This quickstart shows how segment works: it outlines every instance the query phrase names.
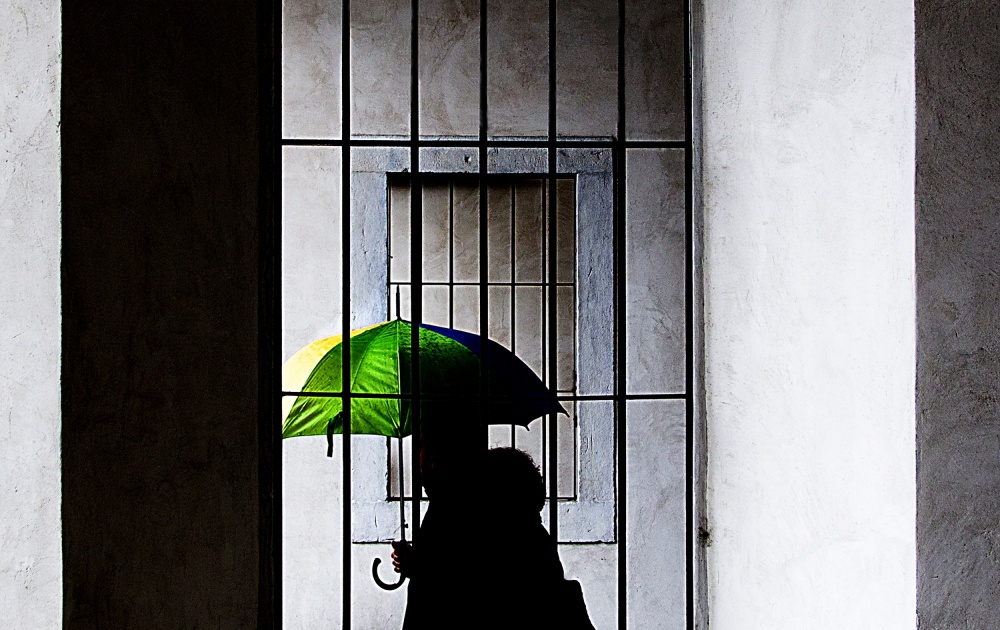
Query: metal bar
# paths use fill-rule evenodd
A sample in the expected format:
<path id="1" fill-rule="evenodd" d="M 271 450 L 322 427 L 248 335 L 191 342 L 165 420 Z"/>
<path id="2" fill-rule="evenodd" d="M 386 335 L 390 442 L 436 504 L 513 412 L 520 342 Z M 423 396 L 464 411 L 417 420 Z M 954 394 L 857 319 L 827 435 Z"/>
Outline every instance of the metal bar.
<path id="1" fill-rule="evenodd" d="M 554 283 L 538 282 L 527 282 L 491 281 L 486 283 L 489 287 L 511 287 L 515 286 L 522 287 L 528 287 L 532 286 L 543 287 L 551 286 L 564 287 L 571 287 L 575 286 L 575 282 L 558 282 Z M 444 281 L 425 281 L 421 284 L 425 286 L 447 286 L 451 285 L 458 286 L 481 286 L 481 282 L 464 282 L 460 281 L 451 283 Z M 408 285 L 408 282 L 390 282 L 389 285 Z"/>
<path id="2" fill-rule="evenodd" d="M 627 629 L 628 615 L 627 491 L 627 448 L 626 355 L 625 315 L 626 295 L 625 217 L 626 211 L 626 138 L 627 134 L 625 93 L 626 73 L 625 42 L 626 20 L 625 0 L 619 0 L 617 44 L 618 59 L 617 76 L 617 112 L 616 145 L 614 159 L 614 220 L 613 236 L 614 242 L 614 301 L 615 377 L 614 390 L 616 398 L 614 405 L 616 436 L 615 440 L 616 468 L 618 477 L 617 496 L 617 512 L 619 519 L 616 525 L 618 562 L 618 627 L 622 630 Z"/>
<path id="3" fill-rule="evenodd" d="M 558 401 L 582 402 L 627 400 L 632 401 L 681 400 L 687 400 L 689 396 L 687 393 L 656 393 L 658 394 L 596 395 L 564 394 L 555 395 Z M 425 400 L 441 400 L 474 401 L 480 399 L 478 394 L 465 396 L 458 394 L 439 395 L 425 393 L 421 396 Z M 349 396 L 353 399 L 402 399 L 409 398 L 410 394 L 385 394 L 354 392 Z M 343 392 L 304 392 L 284 391 L 281 395 L 323 398 L 339 398 L 343 396 Z M 491 396 L 486 399 L 490 402 L 498 402 L 511 400 L 510 398 L 499 396 Z M 523 396 L 517 400 L 523 400 Z"/>
<path id="4" fill-rule="evenodd" d="M 392 189 L 391 178 L 386 177 L 386 200 L 387 214 L 386 218 L 387 248 L 386 279 L 386 309 L 387 313 L 386 320 L 392 320 L 392 289 L 393 285 L 392 278 L 393 269 L 392 260 L 393 243 L 392 234 Z M 397 294 L 396 305 L 396 318 L 401 319 L 398 296 L 399 288 L 398 282 L 396 285 Z"/>
<path id="5" fill-rule="evenodd" d="M 387 321 L 392 319 L 392 241 L 392 178 L 386 176 L 385 181 L 385 221 L 386 247 L 388 255 L 385 259 L 385 318 Z M 399 286 L 397 283 L 396 288 L 396 319 L 402 319 L 399 313 Z"/>
<path id="6" fill-rule="evenodd" d="M 342 594 L 343 627 L 349 629 L 351 625 L 352 591 L 352 541 L 351 420 L 350 343 L 351 313 L 351 145 L 347 143 L 342 150 L 342 245 L 342 330 L 343 334 L 342 369 L 342 380 L 344 395 L 342 400 L 343 422 L 343 432 L 342 436 L 343 454 L 342 468 L 343 472 L 343 543 Z M 351 67 L 350 0 L 343 0 L 342 35 L 342 133 L 348 138 L 351 133 Z"/>
<path id="7" fill-rule="evenodd" d="M 372 139 L 354 138 L 349 140 L 314 138 L 283 138 L 280 143 L 284 146 L 322 146 L 339 147 L 343 146 L 362 147 L 412 147 L 414 140 L 388 138 L 384 139 Z M 615 140 L 561 138 L 555 141 L 556 148 L 567 148 L 612 149 L 618 147 L 621 143 Z M 474 136 L 466 139 L 418 139 L 415 144 L 420 148 L 465 148 L 474 149 L 482 146 Z M 547 140 L 517 139 L 495 139 L 487 139 L 487 148 L 547 148 L 551 146 L 551 142 Z M 683 149 L 687 146 L 685 140 L 626 140 L 623 145 L 627 148 L 670 149 Z"/>
<path id="8" fill-rule="evenodd" d="M 556 279 L 557 254 L 556 221 L 558 204 L 556 171 L 557 167 L 557 119 L 556 86 L 557 82 L 556 53 L 557 36 L 556 29 L 557 0 L 549 0 L 548 49 L 549 58 L 548 95 L 548 183 L 550 200 L 548 221 L 549 259 L 548 278 L 553 284 L 548 288 L 549 308 L 548 316 L 549 326 L 549 369 L 553 391 L 558 388 L 558 362 L 557 287 L 553 285 Z M 550 431 L 548 448 L 550 462 L 549 495 L 549 520 L 550 534 L 554 541 L 558 541 L 558 414 L 554 412 L 549 414 Z"/>
<path id="9" fill-rule="evenodd" d="M 685 502 L 686 600 L 686 625 L 689 630 L 695 630 L 696 624 L 695 594 L 696 584 L 694 555 L 697 543 L 697 531 L 695 502 L 694 465 L 695 460 L 694 445 L 695 426 L 694 409 L 694 311 L 693 220 L 693 100 L 691 40 L 692 18 L 691 0 L 687 0 L 684 33 L 684 55 L 685 131 L 685 350 L 685 391 L 687 395 L 685 406 Z"/>
<path id="10" fill-rule="evenodd" d="M 488 244 L 488 201 L 487 188 L 488 158 L 487 143 L 489 128 L 488 103 L 488 13 L 487 0 L 480 0 L 480 61 L 479 144 L 479 206 L 480 218 L 479 227 L 480 233 L 479 245 L 480 259 L 479 264 L 480 334 L 485 339 L 489 339 L 489 328 L 488 263 L 489 259 Z M 487 415 L 486 401 L 488 396 L 488 343 L 481 343 L 480 382 L 482 428 L 488 439 L 488 430 L 485 422 Z"/>
<path id="11" fill-rule="evenodd" d="M 406 542 L 406 525 L 404 492 L 404 469 L 403 446 L 403 437 L 397 438 L 398 448 L 398 461 L 397 465 L 398 477 L 398 486 L 400 497 L 399 503 L 400 511 L 400 537 L 402 542 Z"/>
<path id="12" fill-rule="evenodd" d="M 510 217 L 510 280 L 511 284 L 510 291 L 510 352 L 516 356 L 516 286 L 515 282 L 516 278 L 515 268 L 516 264 L 516 179 L 512 178 L 510 186 L 511 201 L 510 208 L 511 212 Z M 515 424 L 511 423 L 510 428 L 510 439 L 512 448 L 516 448 L 516 441 Z"/>
<path id="13" fill-rule="evenodd" d="M 454 244 L 455 240 L 454 233 L 454 178 L 449 178 L 449 278 L 448 282 L 449 290 L 449 328 L 454 328 L 454 289 L 455 285 L 454 276 L 455 249 Z"/>
<path id="14" fill-rule="evenodd" d="M 546 228 L 549 209 L 549 191 L 543 176 L 540 187 L 542 196 L 541 219 L 540 223 L 541 239 L 540 281 L 537 285 L 543 288 L 541 299 L 541 314 L 540 321 L 542 330 L 540 335 L 542 378 L 544 384 L 548 387 L 555 389 L 550 379 L 547 368 L 548 364 L 548 345 L 545 334 L 547 323 L 548 306 L 544 288 L 548 279 L 546 275 L 546 264 L 548 248 L 548 241 L 546 237 Z M 548 419 L 544 418 L 541 424 L 541 450 L 542 460 L 540 466 L 547 495 L 548 495 L 548 452 L 545 447 L 547 440 Z M 531 285 L 536 286 L 536 282 Z"/>
<path id="15" fill-rule="evenodd" d="M 626 138 L 622 142 L 623 147 L 629 149 L 684 149 L 686 144 L 684 140 L 630 140 Z"/>
<path id="16" fill-rule="evenodd" d="M 419 325 L 422 319 L 422 184 L 420 176 L 419 144 L 419 0 L 411 0 L 411 61 L 410 134 L 411 200 L 411 393 L 410 415 L 411 421 L 411 477 L 412 489 L 411 493 L 412 525 L 411 541 L 416 542 L 419 534 L 420 519 L 421 483 L 419 466 L 420 442 L 420 412 L 421 402 L 419 364 Z"/>

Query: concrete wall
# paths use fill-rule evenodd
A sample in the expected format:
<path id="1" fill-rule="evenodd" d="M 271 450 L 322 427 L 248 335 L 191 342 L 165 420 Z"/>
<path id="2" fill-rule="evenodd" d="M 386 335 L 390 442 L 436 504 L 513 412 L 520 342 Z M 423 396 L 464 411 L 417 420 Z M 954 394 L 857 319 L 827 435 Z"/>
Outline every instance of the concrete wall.
<path id="1" fill-rule="evenodd" d="M 912 151 L 912 16 L 906 3 L 727 3 L 706 0 L 704 29 L 707 371 L 709 379 L 711 545 L 708 549 L 712 619 L 715 627 L 913 627 L 912 399 L 906 396 L 916 359 L 919 420 L 919 615 L 923 628 L 990 628 L 997 608 L 996 347 L 996 49 L 997 9 L 989 2 L 917 2 L 917 273 L 918 355 L 913 357 L 911 217 L 906 200 Z M 59 5 L 13 1 L 0 7 L 7 30 L 1 49 L 4 134 L 0 135 L 0 243 L 7 272 L 0 274 L 0 416 L 9 419 L 0 448 L 0 605 L 11 628 L 57 627 L 64 614 L 67 627 L 251 626 L 256 606 L 256 437 L 254 427 L 255 161 L 255 41 L 252 6 L 234 10 L 67 5 L 65 187 L 59 191 Z M 337 136 L 339 45 L 338 6 L 289 1 L 309 25 L 285 36 L 316 47 L 301 72 L 300 108 L 286 108 L 289 135 Z M 608 11 L 599 3 L 567 7 L 595 45 L 567 57 L 590 76 L 566 69 L 567 110 L 588 112 L 559 122 L 565 133 L 608 134 L 610 109 L 595 96 L 615 72 L 608 31 L 586 17 Z M 475 93 L 474 42 L 467 27 L 430 54 L 426 77 L 458 67 L 466 83 L 425 92 L 427 133 L 475 133 L 474 111 L 454 95 Z M 567 572 L 610 585 L 617 575 L 614 548 L 565 548 Z M 676 106 L 655 107 L 671 96 L 642 97 L 666 85 L 652 81 L 638 90 L 637 136 L 676 130 Z M 339 596 L 339 561 L 303 549 L 303 571 L 332 586 L 308 595 L 302 606 L 326 607 Z M 680 456 L 677 428 L 637 410 L 633 440 L 647 432 Z M 321 481 L 330 501 L 313 501 L 315 518 L 338 523 L 335 462 Z M 59 352 L 64 334 L 65 458 L 59 473 Z M 378 549 L 360 550 L 357 597 L 380 597 L 365 573 Z M 616 605 L 607 592 L 587 594 L 598 621 L 609 621 Z M 676 501 L 673 476 L 637 489 Z M 65 202 L 66 271 L 60 293 L 60 197 Z M 212 351 L 237 368 L 222 381 L 205 356 Z M 475 23 L 474 3 L 453 2 L 457 23 Z M 657 524 L 656 513 L 628 517 L 639 528 Z M 371 609 L 355 618 L 358 625 L 386 622 Z M 65 480 L 65 542 L 60 533 L 61 478 Z M 651 47 L 657 38 L 644 35 L 631 45 Z M 61 298 L 67 326 L 59 328 Z"/>
<path id="2" fill-rule="evenodd" d="M 488 86 L 490 133 L 503 136 L 530 136 L 547 134 L 548 9 L 545 0 L 491 1 L 488 6 Z M 557 5 L 557 126 L 561 135 L 589 137 L 614 135 L 616 122 L 617 7 L 603 0 L 578 0 Z M 421 134 L 436 136 L 478 136 L 479 50 L 479 2 L 472 0 L 428 0 L 420 4 Z M 340 137 L 341 2 L 319 0 L 286 0 L 284 4 L 283 76 L 284 134 L 290 137 Z M 630 137 L 646 139 L 682 138 L 684 121 L 683 80 L 683 1 L 627 0 L 628 37 L 626 42 L 627 116 Z M 388 0 L 352 6 L 353 84 L 355 95 L 352 118 L 354 135 L 405 135 L 409 133 L 409 55 L 410 3 L 405 0 Z"/>
<path id="3" fill-rule="evenodd" d="M 914 123 L 913 6 L 906 0 L 815 2 L 706 0 L 704 7 L 702 143 L 703 155 L 706 410 L 708 426 L 707 497 L 711 538 L 707 554 L 710 621 L 715 630 L 770 628 L 890 629 L 915 627 L 914 212 L 913 203 Z"/>
<path id="4" fill-rule="evenodd" d="M 59 418 L 60 303 L 59 126 L 60 17 L 58 1 L 17 0 L 0 4 L 0 23 L 6 24 L 0 48 L 0 119 L 0 257 L 4 266 L 0 272 L 0 418 L 4 418 L 0 441 L 0 593 L 3 626 L 14 630 L 58 627 L 61 616 L 62 568 L 60 521 Z"/>
<path id="5" fill-rule="evenodd" d="M 259 139 L 257 2 L 63 3 L 62 125 L 62 298 L 63 314 L 62 417 L 63 619 L 66 628 L 248 628 L 256 625 L 258 604 L 258 538 L 257 245 Z M 54 176 L 44 186 L 55 188 Z"/>
<path id="6" fill-rule="evenodd" d="M 918 326 L 917 387 L 919 452 L 918 481 L 918 563 L 920 628 L 939 630 L 996 627 L 1000 605 L 1000 465 L 1000 405 L 1000 335 L 1000 245 L 1000 74 L 996 71 L 1000 52 L 1000 6 L 985 0 L 957 3 L 917 1 L 917 304 Z"/>

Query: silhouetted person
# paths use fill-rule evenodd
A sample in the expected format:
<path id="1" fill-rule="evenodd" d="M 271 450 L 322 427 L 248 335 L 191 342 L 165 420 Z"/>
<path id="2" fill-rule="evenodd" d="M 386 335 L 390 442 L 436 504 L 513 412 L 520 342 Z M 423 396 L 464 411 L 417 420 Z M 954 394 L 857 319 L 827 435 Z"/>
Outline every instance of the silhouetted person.
<path id="1" fill-rule="evenodd" d="M 578 582 L 565 580 L 556 544 L 541 524 L 540 513 L 545 501 L 545 489 L 538 469 L 527 453 L 506 447 L 485 452 L 485 461 L 471 463 L 476 472 L 452 466 L 475 459 L 444 453 L 443 445 L 454 447 L 455 443 L 438 441 L 435 435 L 421 452 L 421 471 L 428 476 L 430 502 L 415 550 L 397 547 L 393 564 L 411 579 L 403 628 L 514 628 L 518 630 L 540 628 L 592 629 Z M 450 479 L 453 472 L 461 477 L 460 481 Z"/>
<path id="2" fill-rule="evenodd" d="M 440 628 L 476 628 L 466 608 L 483 599 L 482 586 L 476 583 L 478 571 L 475 542 L 469 538 L 477 532 L 482 521 L 481 506 L 477 490 L 482 478 L 482 463 L 487 450 L 482 445 L 485 433 L 466 418 L 450 418 L 438 416 L 425 424 L 420 436 L 420 470 L 423 485 L 430 500 L 413 547 L 394 542 L 393 565 L 408 578 L 407 605 L 403 626 L 405 630 Z"/>
<path id="3" fill-rule="evenodd" d="M 542 524 L 540 515 L 545 503 L 545 487 L 540 473 L 528 453 L 511 448 L 496 448 L 488 451 L 484 466 L 485 485 L 481 495 L 488 505 L 485 511 L 488 555 L 484 564 L 489 613 L 485 623 L 478 627 L 499 628 L 563 628 L 569 630 L 592 629 L 578 581 L 565 580 L 556 542 Z"/>

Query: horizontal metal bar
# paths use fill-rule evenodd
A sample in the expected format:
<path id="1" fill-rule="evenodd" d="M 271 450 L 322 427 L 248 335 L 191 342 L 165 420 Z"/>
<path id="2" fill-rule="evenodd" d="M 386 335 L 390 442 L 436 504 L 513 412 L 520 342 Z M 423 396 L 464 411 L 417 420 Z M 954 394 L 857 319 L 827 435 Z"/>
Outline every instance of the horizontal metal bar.
<path id="1" fill-rule="evenodd" d="M 503 139 L 485 140 L 486 148 L 548 148 L 554 145 L 557 148 L 584 148 L 609 149 L 622 146 L 637 149 L 687 149 L 687 143 L 682 140 L 628 140 L 621 142 L 609 140 L 560 138 L 552 142 L 542 139 Z M 464 139 L 423 139 L 414 141 L 403 139 L 352 139 L 346 142 L 342 139 L 310 138 L 282 138 L 282 146 L 375 147 L 396 147 L 437 148 L 444 147 L 477 149 L 481 146 L 474 138 Z"/>
<path id="2" fill-rule="evenodd" d="M 616 143 L 615 146 L 623 146 L 627 149 L 688 149 L 687 141 L 681 140 L 625 140 L 624 142 Z"/>
<path id="3" fill-rule="evenodd" d="M 412 495 L 406 494 L 401 497 L 397 495 L 387 496 L 385 499 L 386 502 L 398 502 L 401 498 L 405 504 L 405 502 L 411 502 L 413 499 Z M 560 495 L 556 497 L 556 502 L 571 502 L 579 500 L 579 494 L 574 494 L 572 495 Z M 486 495 L 485 493 L 480 494 L 471 493 L 471 494 L 461 495 L 457 495 L 467 499 L 482 500 Z M 550 500 L 550 496 L 546 494 L 545 499 Z M 564 544 L 561 540 L 560 545 Z M 595 543 L 586 543 L 590 545 Z"/>
<path id="4" fill-rule="evenodd" d="M 675 392 L 675 393 L 626 394 L 623 396 L 624 400 L 629 401 L 658 400 L 686 400 L 690 397 L 688 393 L 681 393 Z M 603 399 L 614 399 L 614 396 L 607 396 Z"/>
<path id="5" fill-rule="evenodd" d="M 492 281 L 485 284 L 489 287 L 547 287 L 551 286 L 562 287 L 576 287 L 576 282 L 561 282 L 551 283 L 536 281 Z M 470 286 L 481 287 L 483 283 L 471 281 L 422 281 L 421 286 Z M 411 286 L 413 282 L 407 281 L 390 281 L 388 286 Z"/>
<path id="6" fill-rule="evenodd" d="M 612 394 L 604 395 L 589 395 L 563 394 L 555 396 L 555 400 L 568 402 L 611 401 L 621 400 L 630 401 L 657 400 L 686 400 L 690 396 L 686 393 L 671 392 L 666 393 L 628 394 L 621 396 Z M 325 398 L 380 399 L 413 399 L 413 395 L 408 393 L 392 394 L 365 393 L 353 392 L 346 395 L 342 392 L 316 392 L 282 391 L 282 396 Z M 446 395 L 423 394 L 418 396 L 421 400 L 432 400 L 478 401 L 482 398 L 477 395 L 464 396 L 451 394 Z M 541 399 L 544 397 L 524 397 L 514 398 L 498 396 L 486 397 L 487 401 L 501 402 L 531 398 Z"/>
<path id="7" fill-rule="evenodd" d="M 473 181 L 478 182 L 479 172 L 428 172 L 421 172 L 421 177 L 426 185 L 440 185 L 444 182 L 455 182 L 464 183 Z M 492 172 L 487 174 L 488 184 L 506 183 L 512 181 L 523 183 L 535 179 L 548 178 L 550 174 L 543 172 L 522 171 L 524 172 Z M 574 170 L 555 173 L 555 178 L 560 181 L 574 181 L 579 173 Z M 407 171 L 395 171 L 387 173 L 393 182 L 406 181 L 411 173 Z"/>

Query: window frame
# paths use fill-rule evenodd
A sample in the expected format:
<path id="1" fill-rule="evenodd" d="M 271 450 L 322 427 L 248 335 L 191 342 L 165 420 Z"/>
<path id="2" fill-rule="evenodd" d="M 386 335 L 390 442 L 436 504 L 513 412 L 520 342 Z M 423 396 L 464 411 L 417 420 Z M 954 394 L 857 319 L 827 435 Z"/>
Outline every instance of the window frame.
<path id="1" fill-rule="evenodd" d="M 614 401 L 615 370 L 614 353 L 614 198 L 613 151 L 609 148 L 558 148 L 556 176 L 572 176 L 576 183 L 576 359 L 577 417 L 577 484 L 575 500 L 557 500 L 559 543 L 617 543 L 616 512 L 616 467 Z M 355 255 L 351 257 L 351 329 L 383 320 L 388 308 L 388 209 L 390 176 L 410 172 L 410 151 L 404 147 L 355 147 L 351 153 L 351 238 Z M 359 439 L 353 446 L 351 542 L 357 543 L 385 542 L 400 539 L 398 502 L 387 498 L 384 490 L 389 473 L 384 441 Z M 549 171 L 547 149 L 535 147 L 496 147 L 488 149 L 486 175 L 537 175 Z M 475 139 L 467 139 L 469 147 L 426 147 L 420 149 L 420 174 L 480 174 L 479 149 L 474 147 Z M 547 506 L 542 513 L 546 525 L 550 510 Z"/>

